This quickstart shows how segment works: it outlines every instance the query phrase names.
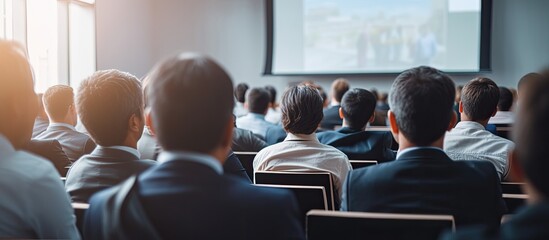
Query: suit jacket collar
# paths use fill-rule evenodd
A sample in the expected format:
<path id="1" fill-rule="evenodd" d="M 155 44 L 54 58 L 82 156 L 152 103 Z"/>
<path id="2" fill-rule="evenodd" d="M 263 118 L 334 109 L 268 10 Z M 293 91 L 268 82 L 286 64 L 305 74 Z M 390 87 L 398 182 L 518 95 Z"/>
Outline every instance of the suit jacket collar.
<path id="1" fill-rule="evenodd" d="M 139 156 L 127 151 L 115 148 L 106 147 L 102 147 L 100 146 L 94 149 L 94 151 L 88 156 L 95 158 L 100 158 L 104 161 L 109 161 L 109 160 L 114 162 L 139 160 Z"/>
<path id="2" fill-rule="evenodd" d="M 362 132 L 362 130 L 358 130 L 352 129 L 348 127 L 343 127 L 337 130 L 337 132 L 338 132 L 346 134 L 350 134 L 355 133 Z"/>
<path id="3" fill-rule="evenodd" d="M 406 149 L 397 155 L 397 161 L 400 160 L 406 160 L 423 159 L 428 160 L 430 159 L 435 160 L 452 161 L 445 153 L 442 149 L 437 148 L 433 147 L 413 147 L 415 148 Z"/>

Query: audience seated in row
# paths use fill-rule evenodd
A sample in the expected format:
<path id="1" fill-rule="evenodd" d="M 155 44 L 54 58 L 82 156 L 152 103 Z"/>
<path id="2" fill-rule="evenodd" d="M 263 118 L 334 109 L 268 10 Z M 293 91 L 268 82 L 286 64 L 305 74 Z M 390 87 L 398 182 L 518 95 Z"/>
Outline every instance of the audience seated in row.
<path id="1" fill-rule="evenodd" d="M 122 184 L 98 193 L 92 197 L 85 221 L 84 237 L 88 239 L 228 239 L 304 239 L 304 233 L 299 220 L 296 200 L 290 191 L 278 189 L 260 188 L 244 182 L 233 176 L 223 174 L 223 165 L 231 146 L 234 121 L 232 115 L 234 100 L 232 92 L 232 81 L 225 71 L 214 61 L 202 56 L 191 54 L 183 54 L 164 61 L 152 70 L 147 92 L 150 103 L 155 135 L 163 150 L 158 157 L 159 164 L 135 178 L 131 178 Z M 200 97 L 203 101 L 198 106 L 194 100 Z M 206 87 L 212 90 L 205 92 Z"/>
<path id="2" fill-rule="evenodd" d="M 333 147 L 320 143 L 317 138 L 315 132 L 319 124 L 323 117 L 323 101 L 317 89 L 307 85 L 299 85 L 291 87 L 284 92 L 281 103 L 282 121 L 284 129 L 288 134 L 284 141 L 265 148 L 258 153 L 254 160 L 254 171 L 321 171 L 330 172 L 333 178 L 335 187 L 340 197 L 343 182 L 347 174 L 352 168 L 348 159 L 344 153 Z"/>
<path id="3" fill-rule="evenodd" d="M 462 89 L 461 98 L 459 105 L 459 111 L 461 115 L 461 121 L 450 131 L 446 135 L 444 139 L 444 150 L 451 159 L 456 160 L 480 160 L 492 162 L 501 180 L 505 179 L 508 173 L 510 165 L 508 161 L 509 155 L 514 146 L 513 142 L 493 134 L 485 129 L 490 118 L 496 114 L 498 102 L 500 98 L 500 91 L 495 82 L 487 78 L 475 78 L 467 83 Z"/>
<path id="4" fill-rule="evenodd" d="M 239 128 L 251 131 L 255 134 L 259 136 L 264 139 L 268 128 L 276 125 L 265 120 L 265 116 L 268 111 L 271 99 L 270 94 L 266 89 L 262 88 L 253 88 L 247 92 L 245 106 L 248 112 L 245 116 L 240 117 L 236 119 L 236 126 Z"/>
<path id="5" fill-rule="evenodd" d="M 499 225 L 500 220 L 506 209 L 502 196 L 499 177 L 492 163 L 485 161 L 453 161 L 442 150 L 445 132 L 453 128 L 456 121 L 456 115 L 453 109 L 455 93 L 454 83 L 446 74 L 429 67 L 419 67 L 404 71 L 394 80 L 389 97 L 391 109 L 388 114 L 391 130 L 398 142 L 400 148 L 395 161 L 355 170 L 349 173 L 344 186 L 341 211 L 357 211 L 399 213 L 444 214 L 453 215 L 458 226 L 477 224 Z"/>
<path id="6" fill-rule="evenodd" d="M 395 159 L 395 154 L 391 149 L 393 138 L 390 132 L 365 131 L 368 123 L 373 121 L 375 117 L 376 100 L 374 95 L 370 92 L 364 89 L 351 89 L 344 94 L 339 111 L 339 115 L 343 120 L 342 127 L 336 131 L 327 131 L 318 133 L 317 135 L 320 142 L 334 147 L 342 151 L 349 159 L 356 160 L 376 160 L 380 162 L 390 161 Z"/>
<path id="7" fill-rule="evenodd" d="M 515 114 L 511 110 L 513 103 L 513 94 L 508 88 L 504 87 L 499 87 L 499 100 L 497 106 L 497 113 L 489 120 L 489 124 L 495 124 L 510 125 L 514 123 L 515 119 Z"/>
<path id="8" fill-rule="evenodd" d="M 346 79 L 340 78 L 342 79 L 337 79 L 332 83 L 331 90 L 331 102 L 329 107 L 323 111 L 324 116 L 321 122 L 320 127 L 327 130 L 334 130 L 336 126 L 342 126 L 342 120 L 339 115 L 339 111 L 341 99 L 342 99 L 344 94 L 349 90 L 349 84 Z"/>
<path id="9" fill-rule="evenodd" d="M 82 156 L 90 153 L 95 149 L 96 145 L 92 139 L 87 135 L 76 130 L 75 126 L 76 126 L 78 118 L 77 112 L 74 101 L 74 93 L 72 87 L 61 85 L 57 85 L 48 88 L 43 97 L 44 107 L 49 119 L 49 127 L 43 132 L 34 138 L 36 139 L 43 140 L 50 140 L 54 139 L 59 141 L 69 159 L 72 164 Z M 101 117 L 108 119 L 103 116 Z"/>
<path id="10" fill-rule="evenodd" d="M 0 202 L 0 238 L 37 239 L 80 239 L 79 233 L 75 225 L 75 219 L 69 198 L 64 188 L 59 175 L 51 163 L 43 158 L 21 151 L 30 141 L 36 116 L 39 108 L 33 84 L 33 74 L 23 47 L 11 42 L 0 40 L 0 111 L 4 116 L 0 121 L 0 187 L 2 194 Z"/>

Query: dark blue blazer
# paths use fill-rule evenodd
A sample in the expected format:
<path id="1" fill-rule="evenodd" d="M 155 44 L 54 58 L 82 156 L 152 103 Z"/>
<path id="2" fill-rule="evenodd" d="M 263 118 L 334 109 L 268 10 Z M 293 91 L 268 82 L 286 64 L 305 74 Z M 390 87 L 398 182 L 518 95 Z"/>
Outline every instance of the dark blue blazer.
<path id="1" fill-rule="evenodd" d="M 272 145 L 281 142 L 286 138 L 287 134 L 284 129 L 280 126 L 276 125 L 277 126 L 272 126 L 267 129 L 265 137 L 265 141 L 267 144 L 268 145 Z"/>
<path id="2" fill-rule="evenodd" d="M 327 108 L 323 111 L 324 116 L 322 120 L 320 125 L 322 129 L 331 130 L 333 130 L 335 126 L 341 126 L 343 121 L 340 117 L 339 114 L 339 110 L 340 106 L 338 105 L 336 106 L 331 106 Z"/>
<path id="3" fill-rule="evenodd" d="M 344 127 L 336 131 L 327 131 L 316 134 L 320 142 L 334 147 L 345 153 L 350 160 L 376 160 L 379 162 L 385 162 L 394 160 L 396 156 L 395 152 L 391 150 L 391 148 L 393 137 L 390 132 L 382 131 L 370 131 L 354 130 L 348 127 Z"/>
<path id="4" fill-rule="evenodd" d="M 175 159 L 158 165 L 140 175 L 138 197 L 148 218 L 162 239 L 304 239 L 304 232 L 300 223 L 298 207 L 294 196 L 289 191 L 277 189 L 260 188 L 247 183 L 233 176 L 219 175 L 210 167 L 200 163 L 180 160 Z M 110 191 L 103 191 L 92 197 L 85 221 L 85 239 L 98 239 L 102 230 L 102 221 L 101 210 L 106 203 L 104 200 Z M 130 239 L 139 239 L 143 236 L 138 228 L 132 227 L 130 223 L 127 228 L 132 229 Z"/>
<path id="5" fill-rule="evenodd" d="M 476 224 L 487 224 L 493 226 L 499 226 L 501 216 L 507 211 L 503 200 L 499 178 L 493 165 L 486 161 L 452 161 L 442 150 L 422 148 L 405 152 L 394 161 L 360 169 L 350 172 L 343 187 L 342 210 L 347 211 L 360 211 L 400 213 L 437 214 L 446 214 L 453 215 L 457 226 Z"/>

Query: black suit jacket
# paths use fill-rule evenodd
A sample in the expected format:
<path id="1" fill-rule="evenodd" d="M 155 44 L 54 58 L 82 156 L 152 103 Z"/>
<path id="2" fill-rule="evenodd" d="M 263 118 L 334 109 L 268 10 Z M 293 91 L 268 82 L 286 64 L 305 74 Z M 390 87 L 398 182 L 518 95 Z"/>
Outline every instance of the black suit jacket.
<path id="1" fill-rule="evenodd" d="M 55 139 L 59 141 L 64 151 L 67 155 L 71 163 L 77 160 L 82 156 L 90 153 L 94 150 L 96 146 L 92 139 L 87 135 L 64 126 L 49 126 L 46 130 L 37 136 L 36 139 L 44 140 L 48 140 Z"/>
<path id="2" fill-rule="evenodd" d="M 219 174 L 210 167 L 203 164 L 179 159 L 174 159 L 163 163 L 143 173 L 139 178 L 139 199 L 149 220 L 162 239 L 293 239 L 304 239 L 304 233 L 299 220 L 297 203 L 291 192 L 285 190 L 262 188 L 244 182 L 232 176 Z M 107 190 L 97 194 L 91 199 L 90 208 L 87 212 L 85 223 L 85 239 L 101 239 L 103 217 L 102 210 L 107 203 L 105 200 L 111 193 Z M 129 224 L 130 234 L 135 234 L 129 239 L 140 239 L 140 229 Z M 132 222 L 130 218 L 127 222 Z"/>
<path id="3" fill-rule="evenodd" d="M 69 166 L 70 162 L 67 156 L 64 152 L 60 144 L 57 140 L 51 139 L 53 140 L 44 140 L 33 139 L 29 143 L 25 149 L 26 150 L 49 160 L 54 166 L 61 176 L 65 176 L 66 172 L 65 167 Z"/>
<path id="4" fill-rule="evenodd" d="M 232 146 L 232 150 L 237 152 L 241 151 L 246 152 L 258 152 L 267 146 L 266 142 L 262 139 L 254 134 L 254 133 L 248 130 L 237 128 L 235 127 L 233 131 Z"/>
<path id="5" fill-rule="evenodd" d="M 90 197 L 95 193 L 106 188 L 113 186 L 119 183 L 133 175 L 140 173 L 157 163 L 151 160 L 141 160 L 136 156 L 128 152 L 122 150 L 107 148 L 97 148 L 92 153 L 81 158 L 72 165 L 68 172 L 65 186 L 67 191 L 70 195 L 73 202 L 88 202 Z"/>
<path id="6" fill-rule="evenodd" d="M 324 129 L 329 130 L 333 130 L 335 126 L 341 126 L 342 124 L 342 120 L 339 115 L 339 110 L 340 106 L 338 105 L 336 106 L 331 106 L 324 110 L 324 116 L 322 121 L 321 122 L 321 128 Z"/>
<path id="7" fill-rule="evenodd" d="M 391 149 L 393 138 L 390 132 L 378 131 L 369 131 L 355 130 L 345 127 L 335 131 L 327 131 L 316 134 L 321 143 L 333 146 L 343 152 L 352 160 L 376 160 L 379 162 L 387 162 L 395 159 L 396 155 Z"/>
<path id="8" fill-rule="evenodd" d="M 452 161 L 442 150 L 423 148 L 405 152 L 394 161 L 356 170 L 350 173 L 344 186 L 342 205 L 342 210 L 349 211 L 359 211 L 401 213 L 446 214 L 453 215 L 457 226 L 473 224 L 488 224 L 492 226 L 499 226 L 501 216 L 507 211 L 502 196 L 499 178 L 494 167 L 490 162 L 482 161 Z"/>

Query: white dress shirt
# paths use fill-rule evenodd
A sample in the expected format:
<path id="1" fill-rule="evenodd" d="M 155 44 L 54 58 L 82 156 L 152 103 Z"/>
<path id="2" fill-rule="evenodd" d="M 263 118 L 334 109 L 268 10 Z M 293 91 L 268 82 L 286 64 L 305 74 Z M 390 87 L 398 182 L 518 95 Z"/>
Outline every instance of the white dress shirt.
<path id="1" fill-rule="evenodd" d="M 210 155 L 192 152 L 182 151 L 164 151 L 159 154 L 157 161 L 161 164 L 168 161 L 186 161 L 193 162 L 205 165 L 211 168 L 219 174 L 222 175 L 223 173 L 223 167 L 221 163 Z"/>
<path id="2" fill-rule="evenodd" d="M 509 153 L 514 147 L 514 143 L 508 140 L 495 135 L 486 130 L 481 124 L 471 121 L 462 121 L 457 124 L 456 127 L 449 132 L 447 132 L 444 141 L 444 150 L 451 159 L 456 160 L 482 160 L 489 161 L 493 163 L 501 179 L 503 179 L 507 175 L 509 170 L 508 157 Z"/>
<path id="3" fill-rule="evenodd" d="M 75 224 L 74 214 L 69 198 L 58 173 L 49 161 L 22 151 L 16 151 L 11 144 L 4 136 L 0 135 L 0 187 L 2 194 L 0 198 L 0 238 L 21 238 L 60 239 L 81 239 Z"/>
<path id="4" fill-rule="evenodd" d="M 233 110 L 233 113 L 237 118 L 246 115 L 248 112 L 249 111 L 245 108 L 243 103 L 238 102 L 237 101 Z"/>
<path id="5" fill-rule="evenodd" d="M 265 148 L 258 153 L 253 161 L 254 171 L 304 171 L 309 172 L 313 171 L 317 172 L 319 171 L 330 172 L 334 180 L 334 184 L 338 194 L 341 196 L 342 185 L 346 178 L 348 173 L 352 168 L 346 155 L 339 150 L 331 146 L 320 143 L 314 133 L 309 135 L 297 134 L 288 133 L 286 139 L 282 142 Z"/>
<path id="6" fill-rule="evenodd" d="M 264 140 L 268 128 L 275 126 L 274 124 L 269 122 L 265 120 L 265 115 L 253 113 L 248 113 L 248 114 L 237 119 L 236 122 L 237 127 L 243 129 L 251 131 L 255 134 L 261 136 Z"/>
<path id="7" fill-rule="evenodd" d="M 513 124 L 515 121 L 515 116 L 514 112 L 508 111 L 497 111 L 495 115 L 492 117 L 490 119 L 488 123 L 489 124 Z"/>
<path id="8" fill-rule="evenodd" d="M 64 123 L 51 123 L 50 122 L 49 127 L 65 127 L 70 129 L 74 131 L 77 131 L 76 127 L 70 124 Z"/>

